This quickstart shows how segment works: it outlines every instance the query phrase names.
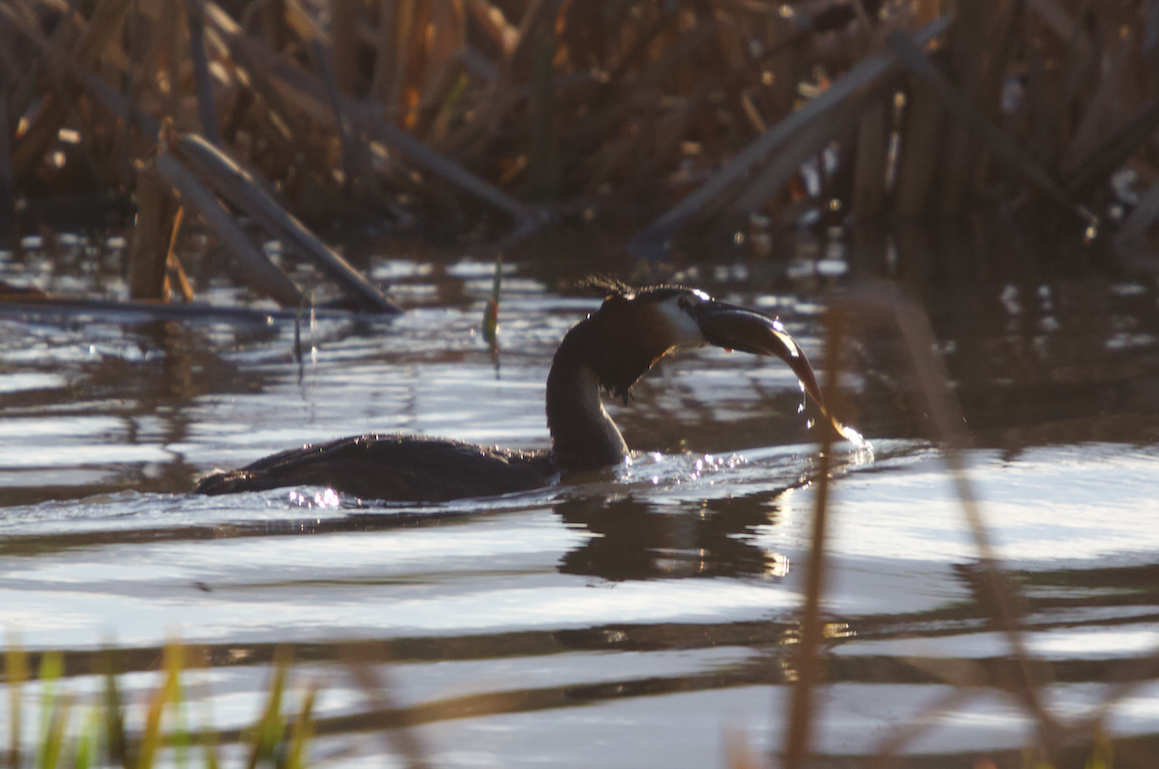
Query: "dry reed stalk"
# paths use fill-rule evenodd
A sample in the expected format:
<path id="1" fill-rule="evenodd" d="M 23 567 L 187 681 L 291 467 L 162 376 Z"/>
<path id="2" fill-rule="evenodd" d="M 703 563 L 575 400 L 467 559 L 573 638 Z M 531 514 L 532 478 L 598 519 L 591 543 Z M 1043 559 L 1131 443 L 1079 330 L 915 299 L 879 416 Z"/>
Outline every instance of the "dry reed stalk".
<path id="1" fill-rule="evenodd" d="M 29 671 L 28 656 L 15 632 L 9 629 L 7 644 L 5 651 L 4 670 L 6 687 L 9 694 L 9 722 L 11 729 L 9 736 L 8 761 L 10 769 L 20 769 L 21 765 L 22 717 L 23 705 L 21 696 L 23 684 L 29 680 Z"/>
<path id="2" fill-rule="evenodd" d="M 696 116 L 708 103 L 716 84 L 715 78 L 708 74 L 702 74 L 698 81 L 681 103 L 659 120 L 657 126 L 661 133 L 654 150 L 654 170 L 658 172 L 663 164 L 678 156 L 685 138 L 689 134 L 690 128 Z"/>
<path id="3" fill-rule="evenodd" d="M 426 0 L 416 3 L 407 50 L 407 57 L 403 63 L 400 98 L 397 125 L 412 133 L 416 127 L 421 96 L 426 78 L 431 68 L 429 48 L 432 34 L 438 34 L 432 23 L 433 4 L 434 0 Z"/>
<path id="4" fill-rule="evenodd" d="M 531 54 L 533 59 L 532 92 L 529 107 L 531 143 L 528 174 L 530 183 L 530 198 L 540 201 L 553 200 L 560 195 L 562 181 L 560 150 L 554 126 L 555 100 L 555 87 L 553 75 L 553 61 L 556 51 L 554 30 L 550 20 L 543 20 L 533 33 L 534 41 Z"/>
<path id="5" fill-rule="evenodd" d="M 0 30 L 0 72 L 5 73 L 8 84 L 5 88 L 5 101 L 15 105 L 17 98 L 17 85 L 21 84 L 21 77 L 27 71 L 35 70 L 39 66 L 39 62 L 34 59 L 30 61 L 21 61 L 17 54 L 18 38 L 9 30 Z M 14 133 L 17 126 L 15 122 L 6 122 L 4 126 L 10 133 Z"/>
<path id="6" fill-rule="evenodd" d="M 409 48 L 414 32 L 415 0 L 396 0 L 395 4 L 396 14 L 395 18 L 388 28 L 393 31 L 393 45 L 389 48 L 392 60 L 389 70 L 390 74 L 387 92 L 379 97 L 385 106 L 387 119 L 397 123 L 404 118 L 405 112 L 402 103 L 402 97 L 406 74 L 406 67 L 409 60 Z"/>
<path id="7" fill-rule="evenodd" d="M 173 219 L 168 245 L 166 260 L 167 273 L 164 281 L 163 296 L 167 298 L 175 282 L 178 291 L 186 303 L 194 302 L 194 292 L 176 252 L 178 240 L 184 217 L 184 207 L 178 207 Z"/>
<path id="8" fill-rule="evenodd" d="M 255 181 L 254 177 L 231 158 L 196 135 L 184 135 L 174 150 L 211 185 L 216 192 L 284 241 L 286 245 L 310 260 L 329 275 L 364 309 L 388 313 L 400 311 L 375 286 L 338 254 L 328 247 L 297 219 L 286 212 L 278 202 Z M 263 254 L 265 264 L 272 266 Z"/>
<path id="9" fill-rule="evenodd" d="M 436 0 L 426 0 L 417 4 L 411 40 L 407 50 L 406 76 L 402 83 L 402 102 L 400 106 L 401 127 L 421 138 L 422 133 L 418 131 L 423 95 L 427 92 L 432 80 L 438 78 L 439 68 L 443 63 L 435 55 L 435 47 L 443 37 L 454 36 L 453 23 L 445 25 L 453 29 L 440 29 L 435 20 L 441 7 Z M 452 51 L 447 60 L 453 56 Z"/>
<path id="10" fill-rule="evenodd" d="M 481 200 L 513 216 L 519 228 L 525 224 L 537 225 L 542 220 L 537 210 L 512 197 L 480 177 L 468 171 L 456 162 L 423 144 L 407 133 L 369 113 L 365 109 L 357 116 L 363 130 L 373 138 L 391 147 Z"/>
<path id="11" fill-rule="evenodd" d="M 24 179 L 32 173 L 56 138 L 67 117 L 68 104 L 62 101 L 59 95 L 48 93 L 28 129 L 20 138 L 12 154 L 13 173 L 16 179 Z M 92 69 L 106 48 L 116 41 L 116 36 L 131 5 L 131 0 L 100 0 L 93 12 L 83 33 L 73 48 L 70 59 L 83 68 Z M 74 18 L 68 15 L 67 20 Z"/>
<path id="12" fill-rule="evenodd" d="M 279 53 L 283 51 L 288 43 L 289 33 L 286 17 L 287 11 L 285 0 L 266 0 L 261 6 L 262 33 L 265 41 L 272 51 Z"/>
<path id="13" fill-rule="evenodd" d="M 396 0 L 380 0 L 377 10 L 377 39 L 375 43 L 375 61 L 367 98 L 376 99 L 384 103 L 386 95 L 385 89 L 392 70 L 391 54 L 394 49 L 394 37 L 397 33 L 395 23 Z"/>
<path id="14" fill-rule="evenodd" d="M 984 45 L 973 76 L 972 90 L 964 91 L 971 104 L 981 115 L 998 124 L 1002 117 L 1002 99 L 1014 61 L 1025 0 L 994 0 L 994 5 L 987 20 Z M 950 187 L 946 185 L 940 208 L 943 213 L 952 215 L 957 213 L 968 200 L 971 190 L 976 189 L 986 174 L 990 156 L 983 142 L 964 126 L 955 121 L 948 152 L 960 155 L 949 154 Z M 965 89 L 972 77 L 958 68 L 957 73 Z"/>
<path id="15" fill-rule="evenodd" d="M 133 318 L 133 322 L 174 321 L 195 319 L 251 326 L 265 324 L 272 318 L 292 323 L 299 314 L 299 309 L 257 309 L 210 305 L 202 303 L 182 304 L 165 304 L 149 301 L 86 299 L 74 299 L 52 296 L 21 295 L 4 298 L 4 308 L 10 311 L 20 311 L 26 318 L 59 317 L 78 313 L 107 319 L 110 324 L 123 323 L 127 317 Z M 346 310 L 316 310 L 310 310 L 318 316 L 349 320 L 352 314 Z"/>
<path id="16" fill-rule="evenodd" d="M 1084 207 L 1075 203 L 1060 185 L 1003 132 L 974 109 L 955 89 L 943 73 L 925 58 L 906 35 L 894 32 L 889 37 L 890 45 L 929 88 L 931 93 L 964 125 L 974 132 L 997 154 L 1004 158 L 1028 181 L 1035 185 L 1060 207 L 1076 215 L 1089 225 L 1098 220 Z M 899 214 L 903 212 L 903 207 L 898 203 Z"/>
<path id="17" fill-rule="evenodd" d="M 294 283 L 259 250 L 254 246 L 246 234 L 239 228 L 223 205 L 180 163 L 169 154 L 159 154 L 156 159 L 156 167 L 161 176 L 181 197 L 184 204 L 195 209 L 220 243 L 234 258 L 239 271 L 244 276 L 246 285 L 256 292 L 270 297 L 283 306 L 296 307 L 302 305 L 305 299 Z"/>
<path id="18" fill-rule="evenodd" d="M 285 138 L 300 148 L 307 148 L 310 143 L 308 132 L 299 120 L 297 114 L 268 70 L 267 63 L 274 54 L 272 50 L 244 34 L 239 26 L 215 3 L 207 3 L 204 8 L 207 20 L 221 37 L 235 63 L 244 69 L 250 86 L 274 115 L 273 126 L 285 130 Z M 293 106 L 301 108 L 300 103 Z"/>
<path id="19" fill-rule="evenodd" d="M 827 420 L 823 420 L 816 473 L 811 550 L 807 567 L 806 600 L 801 622 L 800 638 L 794 658 L 797 677 L 793 690 L 791 713 L 783 762 L 785 769 L 800 769 L 804 766 L 812 732 L 813 688 L 821 680 L 820 663 L 817 656 L 823 637 L 823 623 L 821 617 L 821 602 L 824 590 L 828 505 L 832 448 L 836 432 Z M 831 406 L 839 400 L 838 386 L 841 349 L 847 320 L 844 310 L 831 308 L 827 315 L 827 326 L 824 398 Z"/>
<path id="20" fill-rule="evenodd" d="M 344 113 L 339 98 L 340 85 L 335 74 L 329 51 L 316 42 L 314 49 L 314 56 L 330 107 L 341 151 L 341 159 L 343 171 L 343 188 L 349 194 L 357 188 L 367 189 L 365 167 L 359 156 L 359 148 L 355 146 L 355 138 L 352 134 L 350 122 Z"/>
<path id="21" fill-rule="evenodd" d="M 285 0 L 286 6 L 286 20 L 288 27 L 293 31 L 307 52 L 317 41 L 327 48 L 331 45 L 330 36 L 315 19 L 312 13 L 302 5 L 301 0 Z"/>
<path id="22" fill-rule="evenodd" d="M 152 43 L 144 58 L 144 71 L 156 73 L 152 78 L 148 78 L 145 94 L 156 93 L 159 115 L 177 120 L 179 114 L 181 94 L 179 79 L 181 57 L 180 52 L 186 50 L 185 13 L 177 12 L 176 4 L 182 0 L 160 0 L 153 14 L 146 12 L 152 23 Z M 144 104 L 144 98 L 138 104 Z"/>
<path id="23" fill-rule="evenodd" d="M 1046 42 L 1040 34 L 1033 15 L 1027 14 L 1023 27 L 1023 47 L 1026 72 L 1023 100 L 1023 108 L 1030 118 L 1027 134 L 1023 142 L 1027 155 L 1044 168 L 1055 168 L 1058 151 L 1058 126 L 1044 119 L 1053 105 L 1052 93 L 1057 91 L 1047 71 L 1049 53 L 1046 48 Z"/>
<path id="24" fill-rule="evenodd" d="M 1116 100 L 1131 53 L 1137 42 L 1137 37 L 1129 27 L 1123 29 L 1124 35 L 1118 37 L 1118 45 L 1108 53 L 1109 60 L 1102 73 L 1102 77 L 1093 95 L 1086 103 L 1086 111 L 1070 142 L 1063 153 L 1063 159 L 1059 166 L 1060 173 L 1065 174 L 1076 167 L 1080 159 L 1090 155 L 1101 141 L 1101 137 L 1113 132 L 1110 127 L 1116 120 Z"/>
<path id="25" fill-rule="evenodd" d="M 929 83 L 914 77 L 907 88 L 893 205 L 895 215 L 900 218 L 921 217 L 928 213 L 934 200 L 933 191 L 943 146 L 944 111 Z"/>
<path id="26" fill-rule="evenodd" d="M 734 156 L 726 166 L 633 237 L 626 247 L 638 258 L 657 258 L 662 255 L 668 240 L 687 219 L 705 208 L 711 201 L 749 173 L 751 167 L 800 133 L 808 130 L 838 104 L 880 84 L 897 72 L 900 65 L 896 57 L 885 52 L 867 57 L 841 76 L 819 95 L 780 121 Z M 938 19 L 915 34 L 916 45 L 923 45 L 945 32 L 949 25 L 949 19 Z"/>
<path id="27" fill-rule="evenodd" d="M 174 206 L 169 188 L 158 174 L 154 160 L 143 162 L 136 172 L 136 194 L 138 205 L 136 224 L 130 249 L 128 279 L 131 299 L 162 300 L 166 298 L 164 287 L 166 278 L 167 251 L 164 245 L 173 228 Z"/>
<path id="28" fill-rule="evenodd" d="M 660 84 L 678 66 L 686 63 L 689 58 L 713 38 L 716 32 L 716 24 L 708 22 L 700 24 L 665 49 L 662 55 L 648 65 L 637 79 L 625 88 L 620 97 L 601 109 L 597 107 L 562 133 L 561 140 L 575 152 L 581 152 L 583 147 L 598 141 L 626 119 L 639 111 L 641 107 L 655 104 L 663 93 Z"/>
<path id="29" fill-rule="evenodd" d="M 468 110 L 466 67 L 463 55 L 464 51 L 460 51 L 439 66 L 420 102 L 414 133 L 439 152 L 445 145 L 447 137 L 454 121 L 464 118 Z"/>
<path id="30" fill-rule="evenodd" d="M 15 185 L 11 161 L 10 144 L 10 133 L 7 106 L 8 105 L 7 88 L 11 75 L 6 66 L 0 65 L 0 248 L 15 248 L 15 243 L 18 238 Z"/>
<path id="31" fill-rule="evenodd" d="M 493 41 L 504 55 L 510 54 L 516 46 L 518 41 L 518 32 L 506 19 L 501 9 L 486 0 L 466 0 L 466 8 L 482 29 Z M 595 4 L 585 3 L 583 5 L 594 8 Z"/>
<path id="32" fill-rule="evenodd" d="M 1135 207 L 1120 229 L 1115 241 L 1118 248 L 1122 251 L 1146 252 L 1147 232 L 1159 217 L 1159 181 L 1156 181 L 1139 199 Z"/>
<path id="33" fill-rule="evenodd" d="M 454 161 L 430 148 L 386 120 L 372 103 L 358 102 L 339 93 L 338 100 L 344 113 L 349 115 L 357 133 L 383 143 L 484 201 L 514 216 L 519 223 L 538 220 L 532 209 L 470 172 Z M 333 114 L 326 103 L 325 86 L 319 77 L 280 58 L 275 58 L 262 42 L 243 35 L 239 27 L 214 3 L 206 2 L 207 18 L 230 47 L 245 48 L 255 70 L 265 70 L 271 77 L 271 81 L 281 95 L 300 109 L 308 109 L 316 121 L 332 126 Z"/>
<path id="34" fill-rule="evenodd" d="M 409 769 L 427 769 L 430 765 L 426 757 L 426 751 L 418 736 L 405 720 L 401 725 L 393 723 L 385 717 L 389 712 L 401 713 L 390 690 L 389 682 L 382 671 L 375 668 L 390 660 L 389 648 L 383 643 L 347 644 L 342 650 L 342 656 L 352 677 L 371 703 L 372 709 L 382 720 L 380 728 L 388 742 L 402 755 Z"/>
<path id="35" fill-rule="evenodd" d="M 1073 6 L 1073 14 L 1054 0 L 1027 0 L 1027 7 L 1041 22 L 1045 32 L 1051 32 L 1064 46 L 1056 77 L 1057 85 L 1054 96 L 1044 114 L 1034 116 L 1035 119 L 1055 127 L 1057 148 L 1066 147 L 1073 139 L 1077 122 L 1081 120 L 1081 103 L 1099 64 L 1084 24 L 1076 23 L 1077 19 L 1085 18 L 1095 0 L 1079 0 Z M 1065 174 L 1064 168 L 1057 166 L 1061 150 L 1057 150 L 1054 160 L 1060 173 Z"/>
<path id="36" fill-rule="evenodd" d="M 808 131 L 801 131 L 784 146 L 737 198 L 730 207 L 734 212 L 747 215 L 759 211 L 810 158 L 816 156 L 831 142 L 855 129 L 863 113 L 869 105 L 880 104 L 885 97 L 884 89 L 879 88 L 862 95 L 839 102 L 811 123 Z M 881 179 L 884 184 L 884 166 Z"/>
<path id="37" fill-rule="evenodd" d="M 619 139 L 607 141 L 584 160 L 581 166 L 588 184 L 586 191 L 590 194 L 596 193 L 602 185 L 606 184 L 637 143 L 637 138 L 633 131 Z"/>
<path id="38" fill-rule="evenodd" d="M 456 148 L 456 154 L 467 163 L 476 160 L 484 154 L 500 130 L 503 118 L 515 98 L 513 92 L 519 79 L 517 68 L 527 58 L 526 53 L 531 37 L 540 24 L 548 18 L 555 18 L 553 11 L 558 10 L 558 0 L 528 0 L 512 45 L 503 51 L 497 64 L 497 75 L 478 99 L 479 107 L 473 121 L 451 140 L 452 147 Z"/>
<path id="39" fill-rule="evenodd" d="M 204 23 L 199 0 L 185 0 L 186 19 L 189 42 L 190 57 L 192 64 L 201 130 L 208 140 L 215 145 L 221 145 L 216 103 L 206 53 Z"/>
<path id="40" fill-rule="evenodd" d="M 864 283 L 842 296 L 843 306 L 869 321 L 886 316 L 891 324 L 897 327 L 908 350 L 920 390 L 924 396 L 935 437 L 942 446 L 943 455 L 977 549 L 980 569 L 975 595 L 981 609 L 989 615 L 996 629 L 1005 635 L 1013 659 L 1016 678 L 1014 692 L 1036 720 L 1040 743 L 1051 756 L 1060 748 L 1061 727 L 1043 706 L 1040 688 L 1053 678 L 1049 664 L 1030 655 L 1022 635 L 1018 596 L 1014 584 L 1007 578 L 993 549 L 981 509 L 967 475 L 962 453 L 970 445 L 962 427 L 964 420 L 948 384 L 948 378 L 939 359 L 935 358 L 936 340 L 922 309 L 885 283 Z"/>
<path id="41" fill-rule="evenodd" d="M 887 105 L 892 99 L 892 94 L 887 93 L 870 104 L 861 115 L 858 126 L 854 175 L 854 188 L 852 198 L 852 208 L 855 220 L 859 226 L 865 226 L 877 220 L 884 213 L 886 196 L 886 178 L 889 137 L 889 109 Z"/>
<path id="42" fill-rule="evenodd" d="M 433 32 L 427 52 L 427 71 L 418 93 L 415 135 L 425 136 L 432 121 L 453 87 L 463 66 L 459 54 L 467 45 L 467 26 L 465 12 L 461 3 L 454 0 L 440 0 L 431 8 L 430 27 Z"/>
<path id="43" fill-rule="evenodd" d="M 90 69 L 83 66 L 50 39 L 45 37 L 36 27 L 27 25 L 8 4 L 0 3 L 0 24 L 8 24 L 36 46 L 52 62 L 81 84 L 87 93 L 123 120 L 134 123 L 145 135 L 156 136 L 161 124 L 150 116 L 137 111 L 128 99 Z"/>
<path id="44" fill-rule="evenodd" d="M 898 754 L 932 728 L 940 718 L 965 706 L 976 696 L 976 692 L 968 691 L 955 687 L 931 704 L 924 706 L 922 712 L 916 718 L 894 728 L 891 733 L 881 740 L 873 758 L 868 763 L 869 769 L 888 769 L 896 764 Z"/>
<path id="45" fill-rule="evenodd" d="M 1000 0 L 979 0 L 958 5 L 957 20 L 950 56 L 952 69 L 963 92 L 974 106 L 978 109 L 988 41 L 988 27 L 999 14 Z M 969 133 L 960 126 L 952 125 L 947 136 L 941 183 L 941 211 L 950 214 L 958 212 L 967 198 L 972 183 L 977 143 Z"/>
<path id="46" fill-rule="evenodd" d="M 360 4 L 359 0 L 331 0 L 331 45 L 328 52 L 332 60 L 333 77 L 337 87 L 341 92 L 351 96 L 355 96 L 358 73 L 357 59 L 359 44 L 356 29 Z M 316 45 L 315 50 L 320 52 L 326 50 Z M 321 64 L 321 53 L 317 59 Z"/>
<path id="47" fill-rule="evenodd" d="M 1108 178 L 1134 155 L 1148 140 L 1159 126 L 1159 99 L 1155 99 L 1141 109 L 1139 113 L 1118 130 L 1104 139 L 1103 143 L 1088 156 L 1077 162 L 1072 173 L 1064 178 L 1066 189 L 1077 197 L 1089 193 L 1097 186 L 1106 182 Z"/>
<path id="48" fill-rule="evenodd" d="M 429 11 L 427 43 L 423 48 L 423 64 L 415 70 L 421 74 L 415 80 L 413 89 L 410 93 L 413 101 L 409 109 L 406 122 L 411 133 L 422 140 L 429 141 L 432 127 L 446 100 L 455 87 L 463 68 L 459 54 L 465 46 L 465 19 L 461 6 L 449 0 L 443 0 L 432 5 Z"/>

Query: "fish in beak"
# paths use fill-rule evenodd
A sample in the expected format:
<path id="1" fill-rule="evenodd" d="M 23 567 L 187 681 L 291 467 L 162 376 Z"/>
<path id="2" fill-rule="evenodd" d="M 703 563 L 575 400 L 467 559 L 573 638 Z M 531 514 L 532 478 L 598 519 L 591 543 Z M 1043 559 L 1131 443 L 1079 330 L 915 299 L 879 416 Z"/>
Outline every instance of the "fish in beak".
<path id="1" fill-rule="evenodd" d="M 828 410 L 814 371 L 802 348 L 788 333 L 777 319 L 749 309 L 713 300 L 699 303 L 695 306 L 696 318 L 700 331 L 708 344 L 761 356 L 775 356 L 786 362 L 797 376 L 806 393 L 814 400 L 839 434 L 859 447 L 865 444 L 864 438 L 856 431 L 840 423 Z"/>

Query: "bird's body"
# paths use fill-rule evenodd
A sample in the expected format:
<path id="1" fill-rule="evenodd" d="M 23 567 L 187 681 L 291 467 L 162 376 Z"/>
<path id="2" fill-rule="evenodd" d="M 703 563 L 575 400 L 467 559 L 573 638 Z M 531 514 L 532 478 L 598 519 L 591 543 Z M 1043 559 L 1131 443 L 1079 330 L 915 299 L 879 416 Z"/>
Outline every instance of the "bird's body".
<path id="1" fill-rule="evenodd" d="M 328 487 L 359 498 L 397 501 L 440 502 L 466 497 L 493 496 L 545 487 L 560 470 L 549 452 L 510 450 L 424 436 L 393 434 L 369 434 L 280 452 L 237 470 L 212 474 L 203 479 L 196 489 L 197 493 L 214 494 L 265 490 L 284 486 L 301 485 Z"/>
<path id="2" fill-rule="evenodd" d="M 365 435 L 283 451 L 237 470 L 214 473 L 202 479 L 196 493 L 219 494 L 302 485 L 324 486 L 360 498 L 393 501 L 436 502 L 525 491 L 549 485 L 559 474 L 618 465 L 629 453 L 628 445 L 600 402 L 600 389 L 626 399 L 631 386 L 665 354 L 712 344 L 761 355 L 778 355 L 794 369 L 808 392 L 820 403 L 820 394 L 813 372 L 796 342 L 770 317 L 714 301 L 700 291 L 664 285 L 634 292 L 620 285 L 601 284 L 610 291 L 600 309 L 569 330 L 554 356 L 546 387 L 546 413 L 553 444 L 550 451 L 526 452 L 413 435 Z"/>

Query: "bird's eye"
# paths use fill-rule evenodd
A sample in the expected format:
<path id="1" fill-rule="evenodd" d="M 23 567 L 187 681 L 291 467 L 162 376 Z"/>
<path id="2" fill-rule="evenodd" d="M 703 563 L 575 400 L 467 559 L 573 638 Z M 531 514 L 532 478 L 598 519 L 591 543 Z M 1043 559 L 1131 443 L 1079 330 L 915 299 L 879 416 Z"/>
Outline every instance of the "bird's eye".
<path id="1" fill-rule="evenodd" d="M 678 307 L 682 310 L 687 310 L 691 307 L 686 297 L 680 296 L 682 297 L 678 297 Z"/>

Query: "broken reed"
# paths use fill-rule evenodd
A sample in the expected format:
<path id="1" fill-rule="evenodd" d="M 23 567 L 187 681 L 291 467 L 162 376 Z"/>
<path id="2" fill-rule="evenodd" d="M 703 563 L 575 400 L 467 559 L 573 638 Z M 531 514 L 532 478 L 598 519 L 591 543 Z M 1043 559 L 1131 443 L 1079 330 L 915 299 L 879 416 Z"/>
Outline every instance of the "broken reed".
<path id="1" fill-rule="evenodd" d="M 911 34 L 938 17 L 952 20 L 952 29 L 933 45 L 933 63 L 953 90 L 949 101 L 927 77 L 902 71 L 829 109 L 823 129 L 756 162 L 764 184 L 724 191 L 691 212 L 702 218 L 727 211 L 793 220 L 809 197 L 795 169 L 835 141 L 843 158 L 838 171 L 823 175 L 820 198 L 850 205 L 859 220 L 958 213 L 980 196 L 1014 204 L 1027 186 L 1026 168 L 1038 169 L 1070 201 L 1097 208 L 1110 174 L 1129 162 L 1145 182 L 1159 177 L 1154 139 L 1159 50 L 1146 33 L 1148 3 L 1075 0 L 887 0 L 802 4 L 736 0 L 711 4 L 646 0 L 635 3 L 534 0 L 494 4 L 488 0 L 336 0 L 307 7 L 302 0 L 256 0 L 223 8 L 212 0 L 95 0 L 74 10 L 49 0 L 0 4 L 0 114 L 8 128 L 0 170 L 0 208 L 10 215 L 12 198 L 136 188 L 138 162 L 152 156 L 161 120 L 170 118 L 177 134 L 196 133 L 256 172 L 290 210 L 310 221 L 332 221 L 357 211 L 404 229 L 418 217 L 468 216 L 471 197 L 521 219 L 526 201 L 587 200 L 599 194 L 636 202 L 644 216 L 666 208 L 865 59 L 889 49 L 890 33 Z M 963 107 L 1000 134 L 1019 159 L 1020 171 L 960 115 Z"/>

